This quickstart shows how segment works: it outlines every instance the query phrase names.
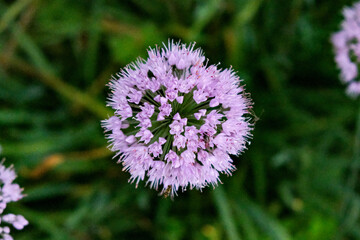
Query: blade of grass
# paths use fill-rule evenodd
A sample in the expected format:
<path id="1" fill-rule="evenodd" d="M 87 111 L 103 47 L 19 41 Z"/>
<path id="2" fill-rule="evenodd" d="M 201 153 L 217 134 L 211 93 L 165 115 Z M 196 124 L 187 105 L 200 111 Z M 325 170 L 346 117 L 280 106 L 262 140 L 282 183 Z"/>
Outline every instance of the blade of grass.
<path id="1" fill-rule="evenodd" d="M 239 11 L 235 17 L 235 21 L 234 22 L 238 27 L 246 24 L 252 20 L 256 14 L 263 1 L 264 0 L 249 0 L 245 6 Z"/>
<path id="2" fill-rule="evenodd" d="M 113 73 L 117 71 L 117 70 L 114 65 L 110 65 L 102 72 L 99 75 L 96 79 L 92 81 L 91 85 L 86 89 L 85 93 L 89 95 L 90 96 L 95 97 L 99 95 L 103 90 L 106 86 L 106 85 L 110 80 Z M 75 104 L 73 107 L 73 111 L 77 112 L 81 112 L 83 110 L 83 106 L 78 105 L 80 104 Z"/>
<path id="3" fill-rule="evenodd" d="M 92 15 L 89 20 L 90 22 L 88 30 L 88 47 L 86 53 L 86 55 L 84 61 L 84 69 L 83 67 L 84 75 L 85 79 L 90 83 L 95 76 L 96 69 L 97 63 L 96 65 L 97 60 L 98 52 L 100 41 L 101 27 L 100 23 L 101 19 L 102 1 L 94 1 L 93 4 L 91 13 Z"/>
<path id="4" fill-rule="evenodd" d="M 266 168 L 264 163 L 262 159 L 258 158 L 254 158 L 254 161 L 252 161 L 253 165 L 254 176 L 255 188 L 257 200 L 258 201 L 261 203 L 265 203 L 266 197 Z"/>
<path id="5" fill-rule="evenodd" d="M 57 224 L 52 220 L 50 215 L 49 214 L 44 217 L 45 215 L 39 213 L 33 210 L 23 207 L 17 207 L 17 210 L 22 213 L 23 216 L 29 221 L 31 225 L 35 225 L 36 227 L 49 235 L 51 237 L 48 239 L 58 240 L 62 240 L 67 239 L 69 240 L 74 239 L 64 231 L 64 230 L 57 226 Z"/>
<path id="6" fill-rule="evenodd" d="M 38 8 L 37 1 L 35 2 L 32 3 L 34 4 L 29 5 L 26 10 L 22 15 L 18 22 L 20 27 L 24 30 L 27 29 L 27 28 L 34 18 L 35 15 Z M 11 57 L 15 52 L 17 48 L 18 44 L 18 43 L 14 36 L 12 36 L 5 45 L 3 49 L 3 55 L 7 57 Z"/>
<path id="7" fill-rule="evenodd" d="M 243 49 L 247 46 L 244 45 L 245 40 L 245 36 L 250 35 L 246 31 L 246 27 L 245 27 L 248 23 L 252 21 L 259 9 L 263 0 L 248 0 L 244 6 L 240 8 L 240 9 L 234 17 L 234 20 L 229 28 L 225 28 L 224 35 L 224 39 L 226 43 L 226 49 L 228 57 L 228 60 L 230 64 L 236 67 L 234 68 L 240 67 L 244 64 L 245 58 Z"/>
<path id="8" fill-rule="evenodd" d="M 36 67 L 37 69 L 41 69 L 45 72 L 53 73 L 54 71 L 51 65 L 47 60 L 43 53 L 36 43 L 23 31 L 21 27 L 15 25 L 12 29 L 15 38 L 19 44 L 19 45 L 29 56 L 31 60 Z"/>
<path id="9" fill-rule="evenodd" d="M 208 1 L 205 1 L 204 4 L 198 7 L 195 12 L 194 23 L 191 28 L 191 32 L 189 35 L 189 39 L 187 39 L 187 41 L 194 40 L 198 39 L 202 30 L 214 17 L 217 14 L 221 8 L 222 1 L 218 0 L 212 0 Z"/>
<path id="10" fill-rule="evenodd" d="M 13 69 L 19 71 L 36 78 L 53 89 L 60 94 L 72 102 L 77 103 L 83 106 L 95 115 L 101 118 L 105 118 L 113 114 L 105 106 L 105 104 L 98 103 L 98 101 L 87 94 L 82 92 L 74 87 L 66 83 L 61 79 L 57 77 L 50 73 L 44 72 L 36 69 L 29 64 L 19 59 L 11 58 L 10 59 L 0 56 L 0 63 Z"/>
<path id="11" fill-rule="evenodd" d="M 352 215 L 352 219 L 356 220 L 359 216 L 359 206 L 355 203 L 357 202 L 352 200 L 353 190 L 354 189 L 358 178 L 359 173 L 360 161 L 360 106 L 359 108 L 356 125 L 356 130 L 354 142 L 354 149 L 352 162 L 350 164 L 351 173 L 347 180 L 346 187 L 348 190 L 345 195 L 343 201 L 341 205 L 340 218 L 340 224 L 338 234 L 336 239 L 343 239 L 344 235 L 350 230 L 351 230 L 356 221 L 349 221 L 349 216 Z M 355 208 L 356 210 L 357 216 L 353 216 Z M 359 107 L 360 105 L 360 101 L 357 102 Z"/>
<path id="12" fill-rule="evenodd" d="M 13 22 L 16 17 L 34 0 L 17 0 L 19 1 L 15 1 L 14 4 L 12 4 L 2 17 L 0 21 L 0 33 L 1 33 L 8 27 L 11 22 Z"/>
<path id="13" fill-rule="evenodd" d="M 241 202 L 238 202 L 238 204 L 233 204 L 235 212 L 236 215 L 238 220 L 242 227 L 245 239 L 250 240 L 257 240 L 258 238 L 258 236 L 253 221 L 246 211 L 245 212 L 244 207 Z"/>
<path id="14" fill-rule="evenodd" d="M 243 201 L 242 204 L 255 223 L 263 230 L 270 239 L 277 240 L 290 240 L 291 238 L 289 234 L 285 228 L 274 218 L 270 216 L 256 204 L 247 200 L 240 199 L 240 201 Z"/>
<path id="15" fill-rule="evenodd" d="M 222 186 L 218 186 L 213 192 L 213 197 L 215 205 L 217 208 L 222 222 L 226 232 L 229 240 L 240 240 L 241 238 L 237 231 L 234 218 L 233 217 L 231 213 L 230 205 L 228 200 L 223 189 L 222 190 Z"/>

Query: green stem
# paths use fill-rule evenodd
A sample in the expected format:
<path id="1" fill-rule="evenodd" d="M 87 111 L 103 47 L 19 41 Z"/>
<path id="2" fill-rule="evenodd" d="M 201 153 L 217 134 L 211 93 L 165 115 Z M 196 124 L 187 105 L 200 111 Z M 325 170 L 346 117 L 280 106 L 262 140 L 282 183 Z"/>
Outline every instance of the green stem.
<path id="1" fill-rule="evenodd" d="M 153 98 L 154 97 L 150 95 L 149 92 L 146 92 L 144 96 L 143 95 L 143 99 L 151 103 L 157 107 L 160 107 L 160 103 L 156 102 Z"/>
<path id="2" fill-rule="evenodd" d="M 154 132 L 156 131 L 160 128 L 165 128 L 169 125 L 169 121 L 167 120 L 163 120 L 165 121 L 161 122 L 161 124 L 152 129 L 153 128 L 149 128 L 149 129 L 152 133 L 156 133 Z"/>
<path id="3" fill-rule="evenodd" d="M 164 146 L 163 151 L 163 153 L 160 158 L 161 162 L 162 160 L 163 162 L 166 155 L 169 152 L 171 145 L 172 147 L 173 137 L 172 135 L 169 135 L 167 139 L 166 139 L 167 141 Z"/>

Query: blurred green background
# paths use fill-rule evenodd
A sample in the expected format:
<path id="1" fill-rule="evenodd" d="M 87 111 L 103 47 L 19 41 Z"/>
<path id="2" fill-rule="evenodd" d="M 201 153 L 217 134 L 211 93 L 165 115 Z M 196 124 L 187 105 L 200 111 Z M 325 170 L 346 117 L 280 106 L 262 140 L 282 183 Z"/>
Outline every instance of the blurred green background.
<path id="1" fill-rule="evenodd" d="M 14 164 L 18 174 L 17 182 L 24 187 L 27 197 L 19 202 L 8 205 L 8 210 L 26 217 L 31 224 L 21 231 L 11 230 L 15 240 L 49 239 L 53 240 L 74 239 L 84 240 L 133 239 L 194 239 L 199 240 L 242 239 L 247 240 L 360 239 L 360 187 L 358 175 L 360 133 L 356 134 L 356 125 L 360 103 L 345 96 L 345 87 L 340 83 L 329 38 L 340 26 L 342 6 L 355 3 L 349 0 L 157 0 L 47 0 L 0 0 L 0 132 L 1 158 L 6 157 L 6 165 Z M 157 192 L 142 185 L 137 189 L 126 182 L 129 177 L 109 151 L 100 124 L 112 111 L 104 106 L 108 90 L 105 85 L 112 75 L 139 56 L 146 57 L 147 47 L 166 42 L 170 38 L 188 43 L 194 41 L 203 49 L 211 64 L 221 63 L 221 67 L 233 66 L 246 85 L 255 103 L 254 110 L 258 117 L 252 142 L 247 151 L 234 160 L 237 168 L 232 177 L 221 176 L 222 184 L 217 189 L 207 188 L 202 192 L 188 190 L 172 200 L 159 197 Z"/>

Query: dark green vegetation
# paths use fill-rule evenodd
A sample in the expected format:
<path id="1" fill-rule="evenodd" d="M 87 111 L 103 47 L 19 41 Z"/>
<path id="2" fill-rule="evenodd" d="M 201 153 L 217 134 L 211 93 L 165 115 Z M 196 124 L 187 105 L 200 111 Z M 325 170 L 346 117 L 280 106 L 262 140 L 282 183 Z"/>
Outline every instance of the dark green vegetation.
<path id="1" fill-rule="evenodd" d="M 12 212 L 24 215 L 31 223 L 22 231 L 12 231 L 16 240 L 52 239 L 104 240 L 113 239 L 242 239 L 247 240 L 360 239 L 360 188 L 355 155 L 356 124 L 359 102 L 348 98 L 338 78 L 329 38 L 331 33 L 338 30 L 342 7 L 354 3 L 346 0 L 205 0 L 201 1 L 135 0 L 79 0 L 24 0 L 10 1 L 0 0 L 0 134 L 1 156 L 7 158 L 6 164 L 14 164 L 19 176 L 17 180 L 29 195 L 21 201 L 7 206 Z M 235 159 L 237 170 L 232 177 L 222 176 L 223 185 L 214 190 L 208 187 L 204 192 L 190 191 L 181 194 L 172 201 L 158 196 L 157 192 L 140 185 L 138 189 L 126 182 L 130 174 L 123 172 L 109 151 L 99 122 L 112 112 L 104 106 L 108 90 L 105 86 L 110 76 L 139 56 L 146 57 L 146 49 L 169 38 L 181 39 L 185 42 L 196 41 L 198 47 L 203 48 L 211 64 L 221 62 L 222 67 L 233 66 L 242 78 L 255 103 L 254 111 L 258 117 L 252 142 L 247 152 Z"/>

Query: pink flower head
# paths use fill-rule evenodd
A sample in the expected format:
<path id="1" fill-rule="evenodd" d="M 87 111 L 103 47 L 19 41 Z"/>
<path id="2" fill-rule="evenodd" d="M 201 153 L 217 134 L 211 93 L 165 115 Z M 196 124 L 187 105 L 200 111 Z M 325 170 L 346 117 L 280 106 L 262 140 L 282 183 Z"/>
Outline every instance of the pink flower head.
<path id="1" fill-rule="evenodd" d="M 185 137 L 189 140 L 193 140 L 197 141 L 198 137 L 199 130 L 194 126 L 186 126 L 185 129 Z"/>
<path id="2" fill-rule="evenodd" d="M 217 65 L 207 65 L 202 50 L 194 48 L 194 44 L 187 45 L 179 43 L 170 42 L 162 48 L 148 49 L 149 58 L 145 60 L 140 60 L 126 67 L 109 84 L 112 91 L 108 105 L 114 109 L 114 116 L 102 122 L 111 146 L 111 150 L 118 153 L 125 170 L 131 174 L 130 181 L 138 183 L 143 180 L 147 182 L 151 188 L 161 188 L 162 193 L 174 196 L 179 190 L 194 189 L 201 189 L 209 185 L 216 186 L 219 181 L 219 173 L 231 174 L 235 168 L 229 154 L 236 155 L 244 151 L 251 135 L 252 126 L 249 113 L 252 103 L 245 93 L 238 76 L 230 69 L 220 70 Z"/>
<path id="3" fill-rule="evenodd" d="M 173 146 L 174 144 L 175 148 L 176 146 L 178 150 L 183 149 L 185 148 L 186 144 L 186 137 L 182 135 L 175 135 L 174 138 Z"/>
<path id="4" fill-rule="evenodd" d="M 335 53 L 335 61 L 337 65 L 340 70 L 340 78 L 343 82 L 347 84 L 347 89 L 346 91 L 349 96 L 355 98 L 360 94 L 360 87 L 358 87 L 360 83 L 358 75 L 359 71 L 358 66 L 360 62 L 360 1 L 351 7 L 345 7 L 343 11 L 344 19 L 341 25 L 341 30 L 333 34 L 331 38 Z"/>
<path id="5" fill-rule="evenodd" d="M 167 141 L 163 138 L 161 136 L 158 141 L 153 143 L 154 144 L 149 145 L 149 153 L 153 154 L 154 157 L 157 157 L 163 153 L 162 149 L 162 145 Z"/>
<path id="6" fill-rule="evenodd" d="M 177 153 L 171 150 L 169 150 L 169 152 L 165 157 L 166 160 L 172 164 L 172 167 L 177 168 L 181 166 L 180 159 L 180 158 L 177 154 Z"/>
<path id="7" fill-rule="evenodd" d="M 175 120 L 169 125 L 170 129 L 169 133 L 173 135 L 178 135 L 184 131 L 184 126 L 186 126 L 187 122 L 187 118 L 183 118 L 182 120 L 179 114 L 180 113 L 176 113 L 173 118 Z"/>
<path id="8" fill-rule="evenodd" d="M 0 223 L 4 223 L 11 224 L 15 228 L 19 230 L 23 229 L 27 224 L 28 226 L 28 221 L 24 217 L 20 215 L 15 215 L 10 213 L 4 215 L 3 213 L 6 208 L 7 204 L 11 202 L 15 202 L 23 198 L 24 196 L 22 193 L 23 189 L 17 184 L 13 183 L 13 180 L 15 180 L 16 176 L 15 172 L 12 166 L 8 168 L 5 167 L 1 161 L 0 166 Z M 1 239 L 12 239 L 10 232 L 10 228 L 7 226 L 1 226 L 2 231 L 0 231 L 0 235 Z"/>

